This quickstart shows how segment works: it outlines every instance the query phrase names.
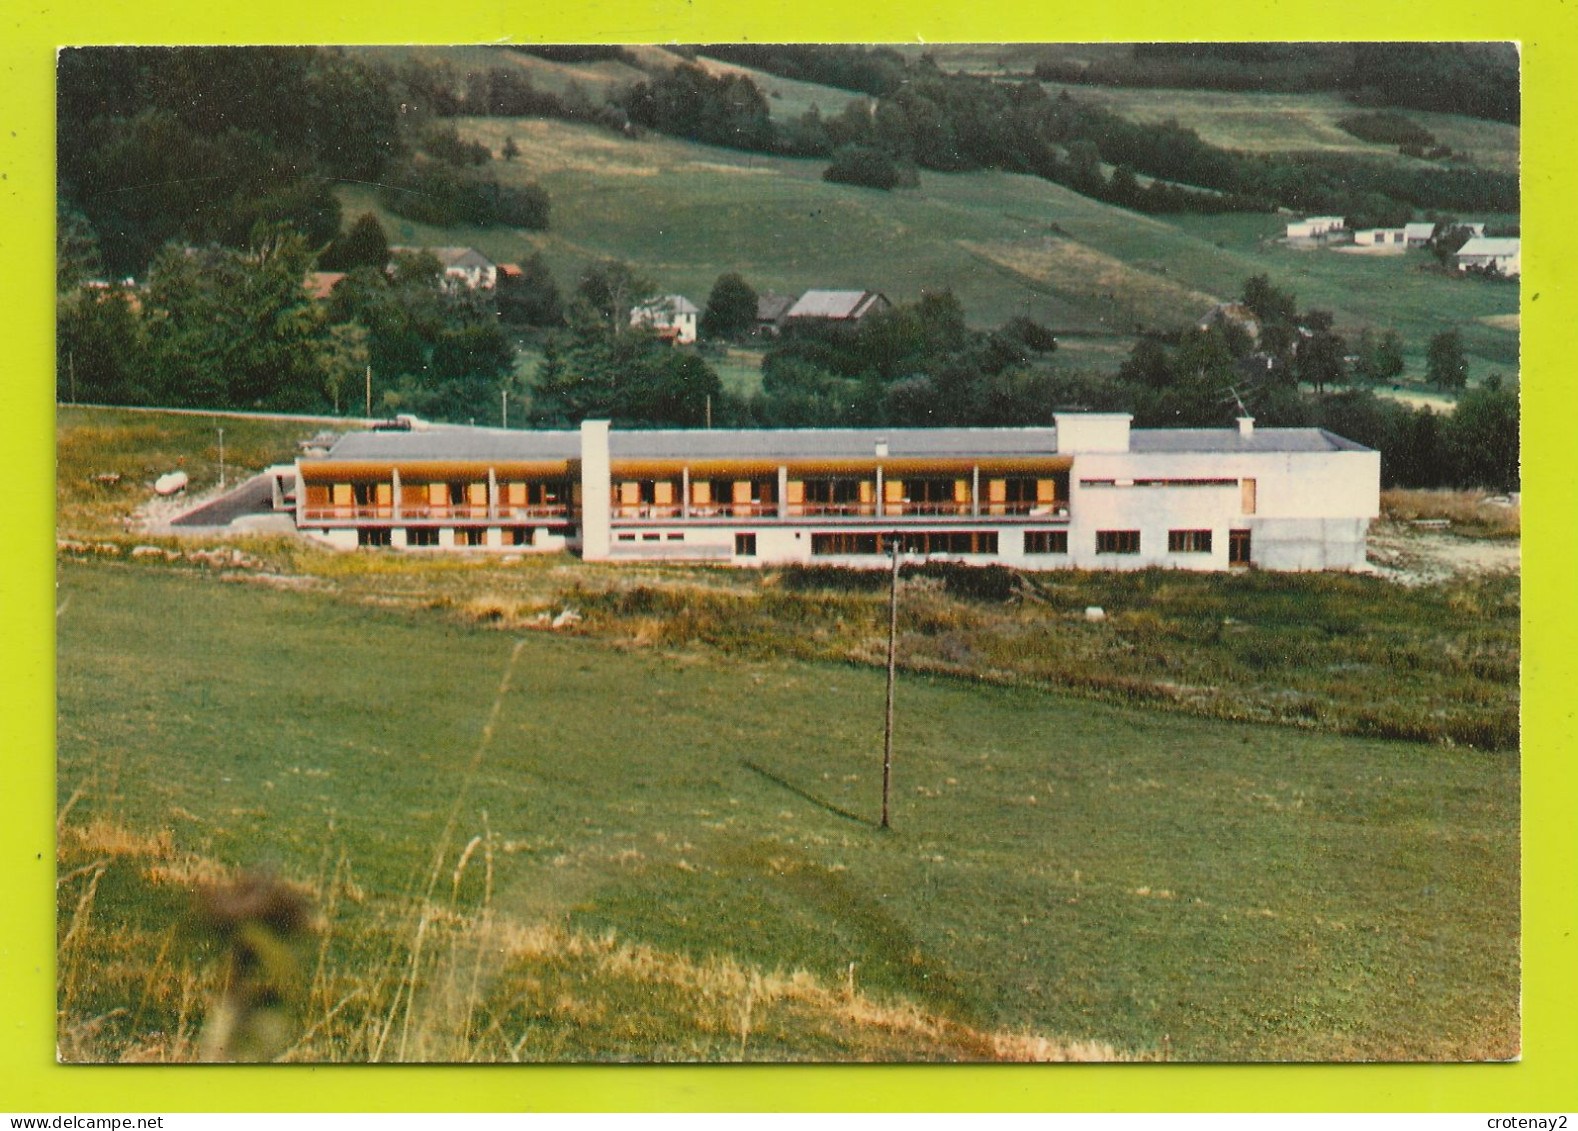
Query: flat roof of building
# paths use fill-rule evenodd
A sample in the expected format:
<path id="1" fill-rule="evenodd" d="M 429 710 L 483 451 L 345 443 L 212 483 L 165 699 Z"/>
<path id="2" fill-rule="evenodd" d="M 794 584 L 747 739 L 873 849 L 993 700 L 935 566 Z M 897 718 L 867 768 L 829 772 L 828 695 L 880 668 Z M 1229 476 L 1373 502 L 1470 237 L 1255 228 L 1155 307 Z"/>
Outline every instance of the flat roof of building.
<path id="1" fill-rule="evenodd" d="M 1057 454 L 1057 429 L 1050 427 L 1028 428 L 693 430 L 612 430 L 609 437 L 610 456 L 615 459 L 763 459 L 872 458 L 882 442 L 889 458 L 1027 457 Z M 347 433 L 323 459 L 369 461 L 518 461 L 580 458 L 580 431 L 532 431 L 439 426 L 428 431 Z M 1133 429 L 1130 434 L 1131 453 L 1309 453 L 1370 450 L 1321 428 L 1257 428 L 1247 436 L 1235 428 L 1206 429 Z"/>

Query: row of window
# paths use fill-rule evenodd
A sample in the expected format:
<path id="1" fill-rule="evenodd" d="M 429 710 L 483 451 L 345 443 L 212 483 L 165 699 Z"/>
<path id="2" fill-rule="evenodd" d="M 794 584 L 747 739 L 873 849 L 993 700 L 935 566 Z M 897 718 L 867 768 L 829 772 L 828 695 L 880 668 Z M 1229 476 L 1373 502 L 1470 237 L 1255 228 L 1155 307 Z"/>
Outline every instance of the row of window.
<path id="1" fill-rule="evenodd" d="M 911 554 L 996 554 L 998 550 L 998 534 L 994 531 L 906 531 L 897 534 L 901 552 Z M 890 536 L 876 533 L 844 532 L 812 533 L 811 552 L 813 556 L 871 555 L 891 551 Z"/>
<path id="2" fill-rule="evenodd" d="M 387 547 L 393 545 L 393 532 L 391 527 L 364 527 L 357 530 L 358 545 L 365 547 Z M 436 527 L 411 527 L 406 530 L 405 544 L 409 547 L 436 547 L 440 545 L 440 530 Z M 457 547 L 481 547 L 487 545 L 485 528 L 459 527 L 453 530 L 453 545 Z M 501 544 L 505 546 L 526 546 L 532 543 L 533 529 L 529 527 L 506 527 L 500 528 Z"/>
<path id="3" fill-rule="evenodd" d="M 1110 530 L 1096 532 L 1096 554 L 1135 555 L 1141 553 L 1141 532 L 1137 530 Z M 1168 535 L 1168 552 L 1174 554 L 1210 554 L 1213 549 L 1213 532 L 1208 529 L 1198 530 L 1169 530 Z M 1068 531 L 1027 531 L 1024 536 L 1024 554 L 1032 555 L 1068 554 Z M 1251 549 L 1250 530 L 1231 530 L 1229 534 L 1229 561 L 1233 564 L 1249 564 Z"/>
<path id="4" fill-rule="evenodd" d="M 898 534 L 901 551 L 908 554 L 997 554 L 999 543 L 996 531 L 905 531 Z M 873 532 L 838 532 L 817 532 L 811 535 L 812 556 L 860 556 L 891 552 L 890 535 Z M 1068 554 L 1070 537 L 1067 530 L 1024 531 L 1023 552 L 1028 556 Z M 1140 530 L 1097 531 L 1095 550 L 1100 555 L 1137 555 L 1142 551 Z M 1213 533 L 1210 529 L 1168 531 L 1168 552 L 1175 554 L 1210 554 L 1213 548 Z M 1251 535 L 1249 530 L 1229 531 L 1229 564 L 1246 565 L 1250 562 Z M 616 536 L 619 543 L 684 541 L 681 532 L 621 532 Z M 406 545 L 413 547 L 435 547 L 440 544 L 438 527 L 410 527 L 406 532 Z M 391 546 L 393 533 L 387 527 L 358 529 L 358 543 L 362 546 Z M 484 529 L 460 527 L 453 529 L 453 543 L 457 548 L 486 545 Z M 500 540 L 507 546 L 530 545 L 532 538 L 531 527 L 502 527 Z M 734 538 L 734 555 L 741 557 L 757 556 L 757 536 L 753 533 L 737 533 Z"/>

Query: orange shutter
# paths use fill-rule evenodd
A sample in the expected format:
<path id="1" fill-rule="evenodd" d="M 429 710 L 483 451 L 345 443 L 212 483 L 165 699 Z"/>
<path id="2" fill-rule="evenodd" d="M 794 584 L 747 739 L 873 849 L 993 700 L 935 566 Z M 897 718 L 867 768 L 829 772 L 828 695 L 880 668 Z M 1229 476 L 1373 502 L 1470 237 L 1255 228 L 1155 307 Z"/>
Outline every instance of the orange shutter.
<path id="1" fill-rule="evenodd" d="M 903 499 L 903 481 L 895 479 L 889 479 L 884 481 L 884 502 L 899 504 Z"/>
<path id="2" fill-rule="evenodd" d="M 668 506 L 674 504 L 674 484 L 670 481 L 657 481 L 654 485 L 654 504 L 660 506 Z"/>
<path id="3" fill-rule="evenodd" d="M 1038 505 L 1049 506 L 1056 502 L 1056 484 L 1054 479 L 1038 479 L 1036 486 L 1036 498 Z"/>
<path id="4" fill-rule="evenodd" d="M 711 494 L 711 482 L 706 480 L 692 481 L 691 487 L 692 493 L 692 504 L 702 506 L 710 505 L 712 501 Z"/>
<path id="5" fill-rule="evenodd" d="M 1241 481 L 1241 509 L 1244 514 L 1256 514 L 1257 500 L 1257 480 L 1252 478 L 1246 478 Z"/>

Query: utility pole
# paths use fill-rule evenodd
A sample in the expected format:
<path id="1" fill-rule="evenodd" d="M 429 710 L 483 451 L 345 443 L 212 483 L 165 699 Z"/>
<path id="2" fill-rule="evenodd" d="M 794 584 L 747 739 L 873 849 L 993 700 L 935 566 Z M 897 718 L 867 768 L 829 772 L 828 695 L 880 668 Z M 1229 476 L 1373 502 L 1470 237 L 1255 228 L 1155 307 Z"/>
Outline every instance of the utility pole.
<path id="1" fill-rule="evenodd" d="M 501 389 L 501 427 L 508 428 L 507 419 L 507 390 Z"/>
<path id="2" fill-rule="evenodd" d="M 371 420 L 371 366 L 368 364 L 365 371 L 365 417 Z"/>
<path id="3" fill-rule="evenodd" d="M 711 430 L 712 426 L 712 412 L 711 397 L 708 393 L 706 396 L 706 409 L 705 413 L 706 425 L 707 430 Z"/>
<path id="4" fill-rule="evenodd" d="M 890 826 L 890 800 L 896 654 L 897 609 L 900 555 L 900 534 L 896 531 L 890 534 L 893 561 L 892 566 L 890 592 L 890 618 L 887 661 L 886 707 L 884 740 L 882 794 L 881 827 L 887 830 Z"/>
<path id="5" fill-rule="evenodd" d="M 219 487 L 222 492 L 225 487 L 224 434 L 224 430 L 221 426 L 218 430 L 219 464 Z"/>

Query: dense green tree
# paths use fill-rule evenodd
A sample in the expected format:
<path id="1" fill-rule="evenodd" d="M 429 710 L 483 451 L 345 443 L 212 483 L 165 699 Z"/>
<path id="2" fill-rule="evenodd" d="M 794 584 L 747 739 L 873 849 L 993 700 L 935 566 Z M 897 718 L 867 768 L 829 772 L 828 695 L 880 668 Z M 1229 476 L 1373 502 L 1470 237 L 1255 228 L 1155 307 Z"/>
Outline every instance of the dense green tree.
<path id="1" fill-rule="evenodd" d="M 69 207 L 62 197 L 57 203 L 56 246 L 56 293 L 68 292 L 91 279 L 101 278 L 103 272 L 103 262 L 99 250 L 97 234 L 86 216 L 76 209 Z"/>
<path id="2" fill-rule="evenodd" d="M 1504 387 L 1501 375 L 1492 375 L 1479 387 L 1468 391 L 1460 398 L 1446 428 L 1447 439 L 1455 458 L 1455 478 L 1458 485 L 1508 491 L 1517 489 L 1520 478 L 1519 404 L 1516 392 Z"/>
<path id="3" fill-rule="evenodd" d="M 1427 348 L 1426 368 L 1428 381 L 1442 391 L 1462 390 L 1467 383 L 1467 363 L 1461 335 L 1455 328 L 1437 333 L 1431 338 Z"/>
<path id="4" fill-rule="evenodd" d="M 543 327 L 561 325 L 564 318 L 563 301 L 553 274 L 541 253 L 534 253 L 521 263 L 519 277 L 500 275 L 496 291 L 500 316 L 506 323 Z"/>
<path id="5" fill-rule="evenodd" d="M 1263 326 L 1269 324 L 1290 324 L 1295 320 L 1297 301 L 1293 293 L 1274 286 L 1267 275 L 1262 274 L 1249 277 L 1243 287 L 1242 300 L 1261 322 Z"/>
<path id="6" fill-rule="evenodd" d="M 590 263 L 582 272 L 575 289 L 575 302 L 615 333 L 623 333 L 630 328 L 630 314 L 633 307 L 641 301 L 652 296 L 655 291 L 653 283 L 628 263 L 613 258 Z"/>
<path id="7" fill-rule="evenodd" d="M 700 320 L 699 332 L 707 338 L 728 338 L 740 336 L 750 331 L 755 325 L 758 296 L 739 273 L 730 272 L 720 275 L 715 281 Z"/>
<path id="8" fill-rule="evenodd" d="M 1297 380 L 1313 387 L 1317 394 L 1323 393 L 1327 386 L 1344 385 L 1349 381 L 1346 361 L 1347 347 L 1346 341 L 1334 331 L 1334 318 L 1328 311 L 1312 310 L 1304 313 L 1301 318 L 1301 340 L 1296 354 L 1295 369 Z"/>
<path id="9" fill-rule="evenodd" d="M 880 148 L 849 145 L 838 149 L 833 153 L 831 162 L 823 172 L 823 180 L 827 181 L 883 190 L 891 190 L 900 184 L 899 168 L 892 157 Z"/>
<path id="10" fill-rule="evenodd" d="M 365 212 L 352 225 L 350 229 L 336 238 L 319 258 L 319 266 L 325 270 L 348 271 L 357 267 L 368 267 L 384 270 L 390 259 L 389 243 L 382 225 L 375 213 Z"/>
<path id="11" fill-rule="evenodd" d="M 705 424 L 709 399 L 721 405 L 724 391 L 715 372 L 697 355 L 679 350 L 649 334 L 618 332 L 584 306 L 569 328 L 548 338 L 532 389 L 533 419 L 541 424 L 568 426 L 590 418 L 606 418 L 623 425 L 693 427 Z"/>
<path id="12" fill-rule="evenodd" d="M 324 402 L 322 355 L 327 340 L 324 310 L 308 296 L 302 283 L 312 262 L 304 240 L 287 228 L 260 229 L 245 252 L 215 246 L 195 252 L 173 247 L 162 252 L 151 267 L 146 303 L 154 394 L 170 405 L 255 408 L 292 411 L 316 408 Z"/>
<path id="13" fill-rule="evenodd" d="M 147 340 L 130 291 L 118 285 L 84 286 L 57 296 L 57 398 L 74 403 L 144 404 L 149 402 Z"/>

